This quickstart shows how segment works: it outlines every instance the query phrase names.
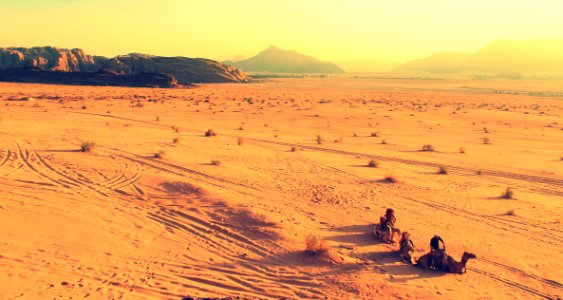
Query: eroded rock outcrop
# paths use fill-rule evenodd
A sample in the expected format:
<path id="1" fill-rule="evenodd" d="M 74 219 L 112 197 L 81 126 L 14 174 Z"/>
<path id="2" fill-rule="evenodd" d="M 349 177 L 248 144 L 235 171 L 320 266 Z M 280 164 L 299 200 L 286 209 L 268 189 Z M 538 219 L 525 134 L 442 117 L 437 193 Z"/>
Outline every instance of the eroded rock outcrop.
<path id="1" fill-rule="evenodd" d="M 0 70 L 19 68 L 38 68 L 45 70 L 71 72 L 91 72 L 98 71 L 101 67 L 108 59 L 104 57 L 87 55 L 82 49 L 64 49 L 52 47 L 36 47 L 32 48 L 0 48 Z"/>
<path id="2" fill-rule="evenodd" d="M 162 57 L 136 53 L 132 54 L 114 57 L 106 62 L 102 68 L 125 74 L 134 74 L 158 72 L 173 75 L 181 84 L 192 83 L 232 82 L 245 82 L 250 81 L 250 77 L 245 73 L 233 66 L 228 66 L 216 61 L 200 58 L 172 57 Z"/>

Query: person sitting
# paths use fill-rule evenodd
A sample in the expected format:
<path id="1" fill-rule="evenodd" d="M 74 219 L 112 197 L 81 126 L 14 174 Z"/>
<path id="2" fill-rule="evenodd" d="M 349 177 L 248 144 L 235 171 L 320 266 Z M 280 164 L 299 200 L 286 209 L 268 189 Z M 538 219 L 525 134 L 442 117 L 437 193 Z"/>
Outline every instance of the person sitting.
<path id="1" fill-rule="evenodd" d="M 412 240 L 410 238 L 410 233 L 406 232 L 402 232 L 401 239 L 399 242 L 400 248 L 399 252 L 401 259 L 405 262 L 412 264 L 413 262 L 414 244 Z"/>
<path id="2" fill-rule="evenodd" d="M 380 217 L 380 220 L 379 229 L 383 231 L 383 229 L 384 231 L 386 226 L 388 226 L 393 229 L 396 222 L 396 218 L 394 214 L 394 210 L 390 208 L 389 207 L 386 211 L 385 215 L 384 217 Z"/>
<path id="3" fill-rule="evenodd" d="M 430 261 L 429 266 L 434 269 L 439 270 L 443 269 L 446 265 L 446 261 L 447 257 L 445 244 L 442 238 L 436 233 L 430 241 L 431 252 L 430 253 Z"/>

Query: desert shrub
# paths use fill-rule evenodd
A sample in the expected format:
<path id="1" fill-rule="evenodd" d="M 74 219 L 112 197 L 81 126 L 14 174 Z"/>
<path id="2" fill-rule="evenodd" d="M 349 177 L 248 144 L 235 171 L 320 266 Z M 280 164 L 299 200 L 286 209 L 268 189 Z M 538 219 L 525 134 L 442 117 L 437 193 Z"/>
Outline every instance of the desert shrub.
<path id="1" fill-rule="evenodd" d="M 165 152 L 162 150 L 157 151 L 159 152 L 154 153 L 153 157 L 158 159 L 162 159 L 165 155 Z"/>
<path id="2" fill-rule="evenodd" d="M 81 144 L 80 151 L 83 152 L 90 152 L 96 145 L 97 144 L 93 141 L 83 141 Z"/>
<path id="3" fill-rule="evenodd" d="M 514 193 L 512 189 L 512 188 L 509 187 L 507 188 L 506 189 L 501 196 L 504 199 L 512 199 L 514 197 Z"/>
<path id="4" fill-rule="evenodd" d="M 343 143 L 343 137 L 341 136 L 337 138 L 337 140 L 336 138 L 334 142 L 337 143 Z"/>
<path id="5" fill-rule="evenodd" d="M 317 255 L 323 254 L 328 252 L 329 248 L 326 242 L 312 235 L 308 235 L 305 241 L 306 245 L 306 253 L 307 253 L 314 256 Z"/>
<path id="6" fill-rule="evenodd" d="M 476 175 L 480 175 L 478 176 L 483 175 L 483 171 L 479 170 L 477 170 L 476 173 Z"/>
<path id="7" fill-rule="evenodd" d="M 179 137 L 177 137 L 173 139 L 173 143 L 176 144 L 178 144 L 180 140 Z"/>
<path id="8" fill-rule="evenodd" d="M 237 140 L 237 144 L 239 145 L 243 145 L 244 143 L 244 138 L 240 137 L 238 137 Z"/>
<path id="9" fill-rule="evenodd" d="M 446 166 L 442 165 L 439 166 L 438 174 L 442 174 L 444 175 L 448 174 L 448 168 L 447 170 Z"/>
<path id="10" fill-rule="evenodd" d="M 354 132 L 353 135 L 353 137 L 358 137 L 357 133 Z"/>
<path id="11" fill-rule="evenodd" d="M 317 135 L 316 140 L 317 144 L 322 144 L 324 142 L 323 138 L 319 135 Z"/>
<path id="12" fill-rule="evenodd" d="M 206 137 L 212 137 L 217 136 L 217 133 L 215 132 L 211 129 L 210 129 L 206 131 L 205 134 Z"/>
<path id="13" fill-rule="evenodd" d="M 486 137 L 484 138 L 483 139 L 483 144 L 490 144 L 490 139 Z"/>
<path id="14" fill-rule="evenodd" d="M 425 144 L 424 146 L 423 144 L 422 151 L 428 152 L 432 152 L 436 150 L 435 149 L 434 146 L 433 146 L 429 144 Z"/>
<path id="15" fill-rule="evenodd" d="M 382 181 L 388 183 L 397 183 L 399 182 L 397 178 L 395 176 L 391 175 L 387 175 Z"/>
<path id="16" fill-rule="evenodd" d="M 378 167 L 378 163 L 373 159 L 372 159 L 368 162 L 367 166 L 372 168 L 376 168 Z"/>
<path id="17" fill-rule="evenodd" d="M 381 140 L 381 144 L 385 144 L 383 145 L 387 144 L 386 140 L 384 139 L 383 139 Z"/>
<path id="18" fill-rule="evenodd" d="M 489 133 L 489 131 L 487 127 L 484 127 L 483 130 L 484 133 Z"/>
<path id="19" fill-rule="evenodd" d="M 371 132 L 371 137 L 378 137 L 379 135 L 379 133 L 377 132 Z"/>
<path id="20" fill-rule="evenodd" d="M 219 166 L 222 165 L 222 162 L 218 160 L 213 160 L 212 159 L 211 164 L 215 166 Z"/>
<path id="21" fill-rule="evenodd" d="M 155 121 L 158 122 L 160 121 L 160 118 L 157 116 L 156 115 Z"/>
<path id="22" fill-rule="evenodd" d="M 467 153 L 466 152 L 465 148 L 461 147 L 459 149 L 459 153 L 463 154 Z"/>
<path id="23" fill-rule="evenodd" d="M 504 214 L 507 216 L 515 216 L 516 214 L 514 209 L 512 209 L 508 211 Z"/>

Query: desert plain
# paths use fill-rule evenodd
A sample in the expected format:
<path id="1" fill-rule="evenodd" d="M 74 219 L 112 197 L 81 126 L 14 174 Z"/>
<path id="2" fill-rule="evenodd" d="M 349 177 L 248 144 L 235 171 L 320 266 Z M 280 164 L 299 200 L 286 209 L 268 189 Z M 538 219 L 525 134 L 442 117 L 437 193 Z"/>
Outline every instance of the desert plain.
<path id="1" fill-rule="evenodd" d="M 119 88 L 0 83 L 0 299 L 181 299 L 185 297 L 238 297 L 252 299 L 561 299 L 563 295 L 563 84 L 558 80 L 378 79 L 346 78 L 270 79 L 250 84 L 211 84 L 182 89 Z M 398 229 L 411 233 L 418 256 L 429 251 L 429 239 L 437 232 L 445 241 L 448 253 L 458 259 L 465 250 L 478 256 L 468 262 L 465 275 L 420 270 L 399 260 L 397 244 L 384 243 L 371 236 L 372 226 L 388 207 L 395 209 Z M 326 243 L 331 255 L 312 256 L 305 253 L 305 240 L 311 235 Z M 82 142 L 94 142 L 91 151 L 80 152 Z M 500 197 L 509 187 L 513 197 Z M 424 145 L 431 145 L 434 151 L 420 151 Z M 374 160 L 378 167 L 368 167 L 369 160 Z M 448 174 L 438 174 L 439 166 Z"/>

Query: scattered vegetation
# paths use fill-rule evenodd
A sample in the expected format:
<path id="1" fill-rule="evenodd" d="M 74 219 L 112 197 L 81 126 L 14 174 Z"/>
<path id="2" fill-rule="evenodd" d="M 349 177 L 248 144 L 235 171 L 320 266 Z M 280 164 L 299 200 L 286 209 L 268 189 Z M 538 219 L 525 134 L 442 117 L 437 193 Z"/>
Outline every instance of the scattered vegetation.
<path id="1" fill-rule="evenodd" d="M 464 154 L 466 153 L 466 151 L 464 147 L 460 147 L 459 149 L 459 153 Z"/>
<path id="2" fill-rule="evenodd" d="M 379 135 L 379 133 L 377 132 L 371 132 L 371 137 L 378 137 Z"/>
<path id="3" fill-rule="evenodd" d="M 490 139 L 486 137 L 484 138 L 483 139 L 483 144 L 490 144 Z"/>
<path id="4" fill-rule="evenodd" d="M 501 196 L 501 198 L 506 199 L 513 199 L 514 195 L 514 190 L 513 192 L 512 188 L 509 187 L 507 188 L 506 189 Z"/>
<path id="5" fill-rule="evenodd" d="M 324 139 L 319 135 L 317 135 L 316 140 L 317 144 L 319 144 L 319 145 L 323 143 L 324 141 Z"/>
<path id="6" fill-rule="evenodd" d="M 508 211 L 504 214 L 507 216 L 515 216 L 516 214 L 514 209 L 512 209 Z"/>
<path id="7" fill-rule="evenodd" d="M 237 144 L 239 145 L 243 145 L 244 143 L 244 138 L 240 137 L 238 137 L 237 140 Z"/>
<path id="8" fill-rule="evenodd" d="M 178 144 L 180 140 L 179 137 L 177 137 L 173 139 L 173 143 L 176 144 Z"/>
<path id="9" fill-rule="evenodd" d="M 158 159 L 162 159 L 165 155 L 165 152 L 162 150 L 160 150 L 154 154 L 153 157 Z"/>
<path id="10" fill-rule="evenodd" d="M 96 144 L 94 141 L 83 141 L 81 144 L 80 151 L 83 152 L 88 152 L 92 151 L 95 148 Z"/>
<path id="11" fill-rule="evenodd" d="M 382 181 L 388 183 L 397 183 L 399 182 L 397 178 L 395 176 L 391 175 L 387 175 Z"/>
<path id="12" fill-rule="evenodd" d="M 221 166 L 222 164 L 222 162 L 218 160 L 212 160 L 211 163 L 212 165 L 217 166 Z"/>
<path id="13" fill-rule="evenodd" d="M 314 256 L 326 253 L 330 250 L 326 242 L 312 235 L 308 235 L 306 239 L 306 253 L 311 255 Z"/>
<path id="14" fill-rule="evenodd" d="M 210 129 L 206 131 L 205 134 L 206 137 L 213 137 L 217 136 L 217 133 L 215 132 L 211 129 Z"/>
<path id="15" fill-rule="evenodd" d="M 372 168 L 376 168 L 378 167 L 378 163 L 373 159 L 372 159 L 368 162 L 367 166 Z"/>
<path id="16" fill-rule="evenodd" d="M 343 137 L 341 136 L 339 137 L 333 141 L 336 143 L 343 143 Z"/>
<path id="17" fill-rule="evenodd" d="M 423 145 L 422 150 L 422 151 L 429 152 L 434 152 L 435 150 L 434 146 L 433 146 L 429 144 L 425 144 L 427 145 Z"/>
<path id="18" fill-rule="evenodd" d="M 384 139 L 382 139 L 381 142 L 381 144 L 387 144 L 386 140 Z"/>
<path id="19" fill-rule="evenodd" d="M 448 170 L 446 166 L 442 165 L 439 166 L 438 174 L 442 174 L 444 175 L 448 174 Z"/>

